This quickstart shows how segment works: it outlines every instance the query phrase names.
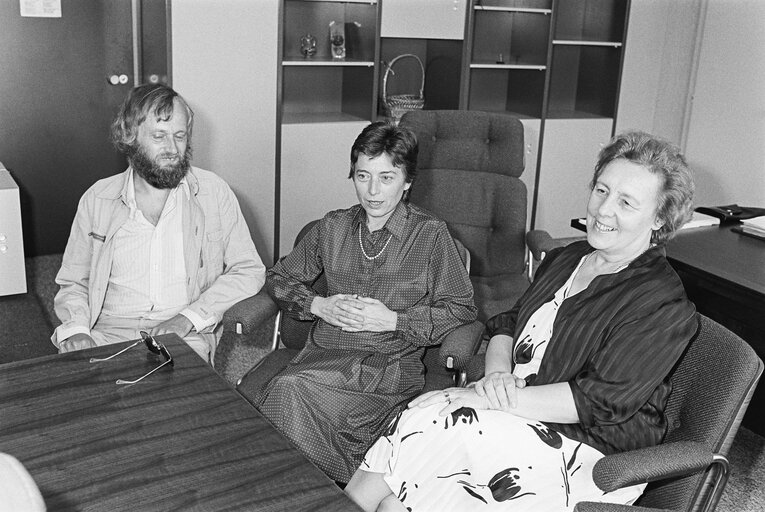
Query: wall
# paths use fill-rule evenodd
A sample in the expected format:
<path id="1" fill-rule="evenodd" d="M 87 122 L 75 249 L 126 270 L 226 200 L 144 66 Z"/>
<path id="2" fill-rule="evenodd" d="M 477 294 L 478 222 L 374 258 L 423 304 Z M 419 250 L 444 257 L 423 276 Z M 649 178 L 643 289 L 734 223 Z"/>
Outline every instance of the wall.
<path id="1" fill-rule="evenodd" d="M 267 265 L 272 262 L 274 243 L 274 210 L 277 87 L 278 0 L 177 0 L 172 2 L 172 59 L 173 87 L 189 101 L 195 112 L 195 121 L 193 137 L 194 165 L 213 171 L 225 179 L 237 195 L 259 253 Z"/>
<path id="2" fill-rule="evenodd" d="M 695 203 L 699 205 L 714 205 L 734 203 L 750 206 L 765 206 L 765 89 L 758 85 L 765 82 L 765 2 L 758 0 L 632 0 L 616 130 L 641 129 L 661 136 L 681 145 L 694 172 L 697 187 Z"/>
<path id="3" fill-rule="evenodd" d="M 631 4 L 615 133 L 631 129 L 640 129 L 668 139 L 680 144 L 684 137 L 684 122 L 688 113 L 694 61 L 696 57 L 696 42 L 700 28 L 700 14 L 704 0 L 632 0 Z"/>
<path id="4" fill-rule="evenodd" d="M 695 172 L 697 187 L 696 204 L 713 205 L 736 203 L 741 205 L 765 207 L 765 77 L 765 3 L 760 0 L 708 0 L 686 145 L 686 155 Z"/>

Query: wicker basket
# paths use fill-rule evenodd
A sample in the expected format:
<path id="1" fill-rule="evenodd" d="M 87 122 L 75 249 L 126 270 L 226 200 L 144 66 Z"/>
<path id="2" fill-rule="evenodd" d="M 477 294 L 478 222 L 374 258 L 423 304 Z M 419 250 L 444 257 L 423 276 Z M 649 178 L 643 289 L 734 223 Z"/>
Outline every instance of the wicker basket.
<path id="1" fill-rule="evenodd" d="M 382 100 L 387 115 L 393 119 L 397 125 L 403 114 L 409 111 L 423 109 L 424 103 L 424 98 L 423 94 L 425 78 L 425 71 L 421 60 L 415 54 L 402 54 L 391 60 L 386 69 L 383 80 Z M 419 95 L 409 94 L 387 95 L 387 83 L 389 74 L 396 74 L 393 70 L 393 65 L 399 60 L 407 57 L 416 59 L 420 66 L 422 78 L 419 93 Z"/>

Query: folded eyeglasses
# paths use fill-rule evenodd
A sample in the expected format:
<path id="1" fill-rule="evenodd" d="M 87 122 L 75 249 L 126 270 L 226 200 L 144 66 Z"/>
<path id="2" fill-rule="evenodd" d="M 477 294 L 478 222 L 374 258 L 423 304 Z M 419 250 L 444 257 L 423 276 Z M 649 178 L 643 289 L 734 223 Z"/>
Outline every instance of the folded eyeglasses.
<path id="1" fill-rule="evenodd" d="M 143 342 L 149 351 L 155 354 L 159 355 L 165 359 L 161 364 L 144 375 L 136 379 L 132 380 L 118 379 L 115 384 L 134 384 L 142 380 L 166 365 L 173 366 L 173 359 L 165 345 L 158 341 L 151 335 L 144 331 L 140 331 L 141 339 L 112 355 L 104 358 L 90 358 L 90 363 L 106 361 L 111 359 L 142 343 Z"/>

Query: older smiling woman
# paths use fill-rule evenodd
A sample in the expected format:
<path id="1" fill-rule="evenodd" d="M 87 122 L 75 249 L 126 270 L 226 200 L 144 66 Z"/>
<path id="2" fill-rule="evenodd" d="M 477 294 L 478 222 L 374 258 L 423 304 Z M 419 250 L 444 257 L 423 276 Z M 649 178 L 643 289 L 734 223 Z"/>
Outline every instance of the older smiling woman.
<path id="1" fill-rule="evenodd" d="M 477 318 L 469 278 L 445 223 L 406 201 L 416 173 L 417 141 L 408 130 L 387 123 L 373 123 L 363 130 L 352 146 L 350 175 L 360 204 L 347 209 L 330 212 L 308 232 L 292 252 L 270 269 L 267 278 L 268 291 L 287 314 L 306 320 L 315 320 L 305 347 L 269 385 L 259 401 L 259 409 L 313 461 L 333 479 L 346 483 L 368 449 L 409 399 L 421 392 L 424 383 L 422 357 L 425 346 L 439 343 L 448 332 Z M 327 296 L 318 296 L 310 286 L 323 272 L 327 280 Z"/>
<path id="2" fill-rule="evenodd" d="M 592 482 L 591 468 L 602 455 L 657 444 L 662 440 L 666 425 L 664 409 L 670 388 L 667 376 L 698 328 L 694 307 L 687 299 L 681 282 L 666 260 L 663 245 L 690 215 L 693 183 L 684 159 L 675 146 L 638 131 L 617 136 L 601 151 L 592 182 L 587 211 L 587 239 L 550 252 L 538 270 L 534 282 L 512 310 L 490 319 L 486 327 L 490 340 L 486 355 L 485 377 L 467 387 L 420 395 L 389 427 L 388 431 L 371 449 L 345 490 L 364 510 L 475 510 L 552 511 L 571 510 L 580 500 L 630 502 L 638 497 L 643 487 L 625 489 L 605 496 Z"/>

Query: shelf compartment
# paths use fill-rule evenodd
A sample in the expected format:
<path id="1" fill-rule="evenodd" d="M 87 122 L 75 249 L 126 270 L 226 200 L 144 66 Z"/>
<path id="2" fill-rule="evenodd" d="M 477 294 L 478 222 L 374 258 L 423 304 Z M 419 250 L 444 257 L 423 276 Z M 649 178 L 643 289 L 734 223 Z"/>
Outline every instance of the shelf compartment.
<path id="1" fill-rule="evenodd" d="M 481 6 L 476 6 L 473 8 L 477 11 L 487 11 L 510 12 L 533 13 L 550 15 L 553 11 L 550 9 L 535 9 L 525 8 L 503 7 Z"/>
<path id="2" fill-rule="evenodd" d="M 285 125 L 307 124 L 328 123 L 353 122 L 357 122 L 361 121 L 368 122 L 369 118 L 363 118 L 341 112 L 298 112 L 294 113 L 288 112 L 283 114 L 282 123 Z"/>
<path id="3" fill-rule="evenodd" d="M 476 110 L 511 113 L 522 118 L 540 118 L 542 113 L 545 71 L 534 69 L 510 69 L 502 68 L 496 69 L 479 68 L 471 70 L 470 79 L 471 83 L 467 109 Z"/>
<path id="4" fill-rule="evenodd" d="M 622 42 L 608 41 L 595 41 L 573 40 L 553 40 L 553 45 L 567 46 L 601 46 L 618 48 L 622 46 Z"/>
<path id="5" fill-rule="evenodd" d="M 619 42 L 623 41 L 628 4 L 628 0 L 579 0 L 575 1 L 558 1 L 556 9 L 556 18 L 554 34 L 554 40 L 591 41 L 604 41 Z"/>
<path id="6" fill-rule="evenodd" d="M 377 2 L 350 2 L 346 0 L 342 2 L 310 0 L 287 0 L 284 4 L 283 47 L 283 62 L 314 61 L 322 62 L 332 60 L 329 37 L 329 23 L 334 21 L 345 25 L 346 61 L 374 61 L 375 41 L 377 30 Z M 310 33 L 316 40 L 316 52 L 313 57 L 305 58 L 301 52 L 300 45 L 301 38 Z M 335 61 L 344 62 L 340 58 Z"/>
<path id="7" fill-rule="evenodd" d="M 547 118 L 555 119 L 564 118 L 613 118 L 615 111 L 620 67 L 621 49 L 608 46 L 568 45 L 555 45 L 553 51 L 548 102 Z"/>
<path id="8" fill-rule="evenodd" d="M 471 69 L 523 69 L 543 71 L 546 69 L 546 65 L 524 65 L 520 64 L 516 65 L 512 64 L 479 63 L 473 63 L 469 65 Z"/>
<path id="9" fill-rule="evenodd" d="M 459 99 L 462 63 L 462 41 L 437 39 L 383 38 L 381 44 L 381 60 L 388 63 L 400 55 L 410 53 L 416 55 L 421 61 L 425 69 L 424 110 L 455 110 L 459 108 Z M 418 94 L 421 85 L 422 73 L 418 63 L 412 58 L 398 60 L 394 66 L 394 74 L 390 74 L 387 83 L 387 94 Z M 380 67 L 378 89 L 381 97 L 383 93 L 383 81 L 386 68 L 383 63 Z M 379 115 L 384 115 L 384 106 L 381 99 L 379 103 Z"/>
<path id="10" fill-rule="evenodd" d="M 374 67 L 374 61 L 358 61 L 345 59 L 343 60 L 336 59 L 328 60 L 319 60 L 308 58 L 307 59 L 282 61 L 282 66 L 300 66 L 331 67 L 351 67 L 355 66 L 366 67 Z"/>
<path id="11" fill-rule="evenodd" d="M 375 5 L 379 2 L 376 0 L 287 0 L 294 2 L 319 3 L 324 3 L 329 4 L 333 3 L 348 4 L 368 4 Z"/>
<path id="12" fill-rule="evenodd" d="M 480 10 L 475 12 L 473 33 L 474 37 L 472 50 L 471 63 L 484 64 L 494 63 L 499 64 L 533 66 L 546 66 L 551 16 L 542 14 L 523 11 L 488 11 Z"/>
<path id="13" fill-rule="evenodd" d="M 537 12 L 550 13 L 552 9 L 552 0 L 475 0 L 474 10 L 497 11 Z"/>
<path id="14" fill-rule="evenodd" d="M 282 110 L 284 123 L 318 122 L 322 121 L 371 120 L 374 110 L 373 100 L 374 68 L 354 66 L 321 66 L 317 67 L 299 66 L 283 66 Z"/>

